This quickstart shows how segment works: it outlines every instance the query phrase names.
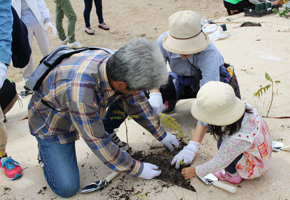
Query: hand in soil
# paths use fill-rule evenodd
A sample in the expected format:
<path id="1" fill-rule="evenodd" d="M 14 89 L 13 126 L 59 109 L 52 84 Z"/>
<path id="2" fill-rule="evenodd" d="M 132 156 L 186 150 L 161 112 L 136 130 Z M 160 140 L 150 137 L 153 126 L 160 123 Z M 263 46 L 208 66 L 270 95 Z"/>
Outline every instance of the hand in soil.
<path id="1" fill-rule="evenodd" d="M 179 169 L 180 165 L 180 161 L 183 161 L 185 165 L 187 165 L 191 164 L 194 158 L 195 154 L 199 149 L 200 144 L 196 142 L 192 141 L 189 141 L 189 144 L 183 148 L 183 150 L 178 153 L 173 159 L 171 162 L 171 165 L 174 165 L 175 163 L 175 168 L 178 169 Z"/>
<path id="2" fill-rule="evenodd" d="M 195 167 L 189 167 L 182 169 L 181 175 L 182 174 L 186 180 L 191 179 L 193 177 L 197 176 L 195 169 Z"/>
<path id="3" fill-rule="evenodd" d="M 176 137 L 177 136 L 168 133 L 167 134 L 164 139 L 160 141 L 160 142 L 168 147 L 170 151 L 173 151 L 176 147 L 176 150 L 179 146 L 179 142 Z"/>
<path id="4" fill-rule="evenodd" d="M 138 177 L 140 178 L 147 179 L 151 179 L 155 177 L 160 175 L 162 171 L 158 169 L 160 168 L 159 167 L 150 163 L 143 163 L 144 165 L 143 169 L 141 173 Z"/>
<path id="5" fill-rule="evenodd" d="M 181 173 L 181 169 L 178 170 L 173 167 L 175 166 L 170 165 L 170 163 L 173 157 L 182 149 L 184 145 L 186 145 L 182 140 L 179 148 L 172 152 L 168 151 L 168 149 L 159 150 L 161 149 L 156 150 L 156 152 L 152 152 L 147 154 L 143 154 L 145 153 L 141 151 L 134 152 L 132 156 L 133 158 L 142 162 L 148 162 L 153 164 L 160 167 L 158 168 L 163 172 L 158 176 L 154 178 L 164 182 L 164 186 L 167 187 L 171 184 L 193 191 L 195 191 L 195 189 L 190 185 L 190 181 L 186 181 Z M 182 169 L 185 166 L 181 166 Z"/>

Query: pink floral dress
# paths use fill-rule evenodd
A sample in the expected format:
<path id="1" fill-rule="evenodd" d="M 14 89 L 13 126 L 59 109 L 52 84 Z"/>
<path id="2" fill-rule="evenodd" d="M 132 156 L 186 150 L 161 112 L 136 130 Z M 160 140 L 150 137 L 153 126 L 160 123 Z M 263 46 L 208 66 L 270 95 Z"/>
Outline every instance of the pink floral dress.
<path id="1" fill-rule="evenodd" d="M 267 172 L 270 166 L 270 162 L 272 150 L 272 141 L 271 136 L 269 130 L 265 121 L 259 114 L 256 109 L 249 104 L 245 102 L 247 108 L 252 108 L 253 114 L 245 113 L 242 123 L 241 128 L 238 132 L 231 136 L 225 134 L 222 139 L 224 139 L 217 153 L 213 159 L 208 162 L 203 164 L 196 167 L 196 171 L 198 176 L 204 176 L 211 173 L 224 169 L 237 157 L 241 154 L 243 154 L 242 158 L 237 162 L 236 169 L 242 178 L 247 179 L 251 179 L 256 178 L 261 176 Z"/>

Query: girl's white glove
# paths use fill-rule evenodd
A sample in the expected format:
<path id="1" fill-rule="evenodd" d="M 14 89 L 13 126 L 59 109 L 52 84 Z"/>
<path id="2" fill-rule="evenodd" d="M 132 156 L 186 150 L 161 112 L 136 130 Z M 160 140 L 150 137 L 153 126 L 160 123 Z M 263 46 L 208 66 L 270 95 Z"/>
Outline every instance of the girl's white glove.
<path id="1" fill-rule="evenodd" d="M 4 64 L 6 63 L 0 62 L 0 89 L 1 89 L 6 78 L 7 68 L 8 67 Z"/>
<path id="2" fill-rule="evenodd" d="M 182 149 L 173 159 L 171 162 L 171 165 L 174 165 L 175 163 L 175 168 L 179 170 L 180 164 L 179 162 L 183 160 L 184 164 L 184 165 L 188 165 L 192 163 L 195 153 L 199 150 L 200 144 L 196 142 L 192 141 L 189 141 L 189 144 Z"/>
<path id="3" fill-rule="evenodd" d="M 56 35 L 57 31 L 55 27 L 54 27 L 50 21 L 46 23 L 45 24 L 45 25 L 48 31 L 49 29 L 50 33 L 50 36 L 54 37 Z"/>
<path id="4" fill-rule="evenodd" d="M 143 169 L 141 173 L 138 177 L 140 178 L 147 179 L 151 179 L 155 177 L 160 175 L 162 171 L 158 169 L 160 168 L 159 167 L 150 163 L 143 163 L 144 165 Z"/>
<path id="5" fill-rule="evenodd" d="M 168 133 L 167 134 L 164 139 L 160 141 L 160 142 L 168 147 L 171 152 L 172 150 L 173 152 L 174 148 L 178 148 L 179 144 L 179 142 L 176 137 L 177 136 Z"/>
<path id="6" fill-rule="evenodd" d="M 150 104 L 155 112 L 157 114 L 161 113 L 163 106 L 163 101 L 161 93 L 157 92 L 159 93 L 151 93 L 149 94 L 149 98 L 148 100 Z"/>

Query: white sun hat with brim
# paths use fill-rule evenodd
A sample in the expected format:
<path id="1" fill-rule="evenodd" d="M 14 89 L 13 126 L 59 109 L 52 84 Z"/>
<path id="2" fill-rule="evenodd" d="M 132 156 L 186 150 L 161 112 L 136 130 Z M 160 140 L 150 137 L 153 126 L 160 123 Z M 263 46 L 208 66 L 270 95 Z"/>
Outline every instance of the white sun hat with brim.
<path id="1" fill-rule="evenodd" d="M 197 94 L 197 98 L 194 101 L 192 105 L 191 112 L 194 118 L 204 123 L 219 126 L 224 126 L 232 124 L 240 119 L 243 115 L 245 111 L 245 102 L 236 97 L 233 88 L 228 84 L 222 82 L 216 81 L 210 81 L 202 86 Z"/>
<path id="2" fill-rule="evenodd" d="M 169 34 L 163 40 L 163 46 L 167 51 L 178 54 L 188 55 L 200 52 L 204 50 L 208 47 L 209 43 L 209 39 L 208 35 L 203 32 L 201 28 L 201 20 L 200 16 L 196 13 L 190 10 L 180 11 L 175 13 L 168 18 L 169 26 Z"/>

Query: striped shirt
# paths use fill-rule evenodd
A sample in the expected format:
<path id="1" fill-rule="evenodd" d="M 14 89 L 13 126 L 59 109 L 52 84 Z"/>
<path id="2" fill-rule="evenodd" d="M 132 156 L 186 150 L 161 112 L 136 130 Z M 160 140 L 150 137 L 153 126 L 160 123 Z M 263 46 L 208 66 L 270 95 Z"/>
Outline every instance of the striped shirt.
<path id="1" fill-rule="evenodd" d="M 111 104 L 116 101 L 120 104 L 129 115 L 138 115 L 139 119 L 133 119 L 150 132 L 154 137 L 160 141 L 166 136 L 166 132 L 159 126 L 159 121 L 148 102 L 146 97 L 142 91 L 132 94 L 122 94 L 110 87 L 106 70 L 106 63 L 111 54 L 102 50 L 88 50 L 73 55 L 67 59 L 63 60 L 61 64 L 53 69 L 44 80 L 38 91 L 38 95 L 34 94 L 31 99 L 28 108 L 29 126 L 31 134 L 46 141 L 62 144 L 74 142 L 81 136 L 94 153 L 99 157 L 103 163 L 113 170 L 134 176 L 138 176 L 142 171 L 143 167 L 143 163 L 133 159 L 127 152 L 123 152 L 112 143 L 109 134 L 105 132 L 102 120 L 105 115 L 107 107 Z M 48 102 L 48 104 L 58 111 L 53 110 L 41 103 L 40 98 Z"/>

